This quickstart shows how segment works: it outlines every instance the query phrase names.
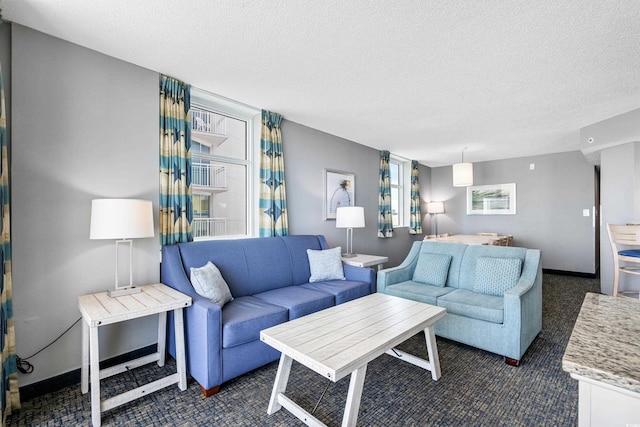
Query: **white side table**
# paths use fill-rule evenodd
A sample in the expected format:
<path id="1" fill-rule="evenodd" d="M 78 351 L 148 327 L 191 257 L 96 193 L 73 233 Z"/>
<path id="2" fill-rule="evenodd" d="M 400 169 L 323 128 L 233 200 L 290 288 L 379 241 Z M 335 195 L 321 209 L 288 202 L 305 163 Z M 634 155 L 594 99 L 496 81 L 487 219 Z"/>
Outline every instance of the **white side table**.
<path id="1" fill-rule="evenodd" d="M 388 262 L 388 257 L 374 255 L 358 254 L 354 257 L 346 258 L 342 256 L 342 262 L 345 264 L 358 267 L 368 267 L 376 265 L 378 270 L 381 270 L 384 263 Z"/>
<path id="2" fill-rule="evenodd" d="M 96 427 L 101 426 L 101 413 L 108 410 L 175 383 L 184 391 L 187 387 L 184 343 L 183 308 L 192 305 L 191 298 L 163 284 L 154 284 L 141 287 L 140 293 L 111 298 L 104 292 L 78 297 L 78 305 L 83 318 L 82 327 L 82 350 L 81 389 L 83 394 L 87 393 L 89 388 L 89 367 L 91 380 L 91 400 L 92 424 Z M 99 350 L 98 327 L 154 314 L 159 314 L 157 352 L 107 369 L 99 370 Z M 100 380 L 155 361 L 160 366 L 164 366 L 166 342 L 166 315 L 169 310 L 174 310 L 177 373 L 104 400 L 100 401 Z"/>

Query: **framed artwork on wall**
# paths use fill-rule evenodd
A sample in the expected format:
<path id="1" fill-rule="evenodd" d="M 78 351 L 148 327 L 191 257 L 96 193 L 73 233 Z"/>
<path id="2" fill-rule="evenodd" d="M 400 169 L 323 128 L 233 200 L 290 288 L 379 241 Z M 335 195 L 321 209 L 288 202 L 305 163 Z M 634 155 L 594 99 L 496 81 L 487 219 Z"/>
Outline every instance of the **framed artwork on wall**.
<path id="1" fill-rule="evenodd" d="M 501 215 L 516 214 L 516 183 L 509 183 L 507 184 L 502 184 L 475 186 L 467 187 L 467 215 L 475 214 L 482 215 Z"/>
<path id="2" fill-rule="evenodd" d="M 355 174 L 353 173 L 324 169 L 324 220 L 336 219 L 336 211 L 338 207 L 355 205 Z"/>

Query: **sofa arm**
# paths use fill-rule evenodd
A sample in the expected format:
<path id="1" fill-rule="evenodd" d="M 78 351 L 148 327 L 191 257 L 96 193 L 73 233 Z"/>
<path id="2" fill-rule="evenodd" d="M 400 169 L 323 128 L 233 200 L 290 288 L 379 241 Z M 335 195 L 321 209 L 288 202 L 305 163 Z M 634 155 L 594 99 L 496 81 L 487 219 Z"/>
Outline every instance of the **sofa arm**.
<path id="1" fill-rule="evenodd" d="M 193 303 L 184 310 L 185 346 L 186 363 L 188 372 L 204 389 L 208 390 L 222 383 L 222 363 L 221 359 L 222 343 L 222 312 L 220 307 L 195 292 L 184 270 L 177 245 L 163 246 L 161 272 L 161 282 L 179 291 L 192 297 Z M 170 316 L 168 332 L 169 348 L 171 353 L 175 356 L 175 349 L 173 329 L 173 320 Z"/>
<path id="2" fill-rule="evenodd" d="M 377 276 L 377 292 L 385 293 L 387 287 L 394 284 L 410 280 L 412 279 L 415 268 L 419 255 L 422 242 L 417 241 L 412 244 L 410 252 L 405 259 L 399 266 L 380 270 Z"/>
<path id="3" fill-rule="evenodd" d="M 343 264 L 344 275 L 346 280 L 360 281 L 365 282 L 369 284 L 370 293 L 375 293 L 376 289 L 376 272 L 371 268 L 365 268 L 352 266 Z"/>
<path id="4" fill-rule="evenodd" d="M 542 329 L 542 270 L 540 262 L 540 250 L 527 249 L 522 273 L 517 285 L 513 288 L 506 291 L 504 295 L 504 326 L 515 333 L 511 336 L 520 338 L 520 355 L 522 355 L 528 346 Z"/>

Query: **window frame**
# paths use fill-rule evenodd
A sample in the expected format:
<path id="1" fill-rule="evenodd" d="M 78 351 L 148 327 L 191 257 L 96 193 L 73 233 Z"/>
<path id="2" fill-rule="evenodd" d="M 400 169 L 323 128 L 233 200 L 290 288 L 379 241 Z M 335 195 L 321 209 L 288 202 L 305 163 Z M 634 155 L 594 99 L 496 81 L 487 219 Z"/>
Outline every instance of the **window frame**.
<path id="1" fill-rule="evenodd" d="M 200 240 L 229 239 L 251 237 L 257 237 L 258 221 L 255 214 L 257 210 L 257 200 L 256 195 L 257 188 L 256 181 L 259 175 L 259 165 L 255 165 L 259 155 L 260 122 L 261 110 L 236 101 L 213 94 L 198 88 L 191 87 L 191 108 L 201 109 L 242 121 L 246 122 L 246 135 L 245 160 L 204 153 L 197 153 L 196 157 L 245 167 L 246 216 L 245 221 L 247 234 L 241 235 L 210 236 L 198 238 Z M 195 190 L 192 194 L 209 194 L 205 191 Z"/>
<path id="2" fill-rule="evenodd" d="M 395 228 L 409 227 L 410 215 L 410 202 L 411 164 L 410 160 L 394 154 L 390 154 L 389 165 L 390 163 L 390 169 L 392 164 L 398 165 L 398 185 L 390 184 L 390 187 L 398 189 L 398 224 L 392 226 Z M 392 209 L 393 207 L 393 197 L 392 199 Z"/>

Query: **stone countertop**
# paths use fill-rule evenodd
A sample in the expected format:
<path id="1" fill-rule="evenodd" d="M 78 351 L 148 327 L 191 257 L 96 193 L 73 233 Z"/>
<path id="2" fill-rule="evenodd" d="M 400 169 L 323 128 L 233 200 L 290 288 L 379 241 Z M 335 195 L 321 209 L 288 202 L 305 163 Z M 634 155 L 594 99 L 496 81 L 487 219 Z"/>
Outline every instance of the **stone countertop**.
<path id="1" fill-rule="evenodd" d="M 562 360 L 562 369 L 568 373 L 604 383 L 635 392 L 640 394 L 640 300 L 624 297 L 615 297 L 587 292 Z"/>

